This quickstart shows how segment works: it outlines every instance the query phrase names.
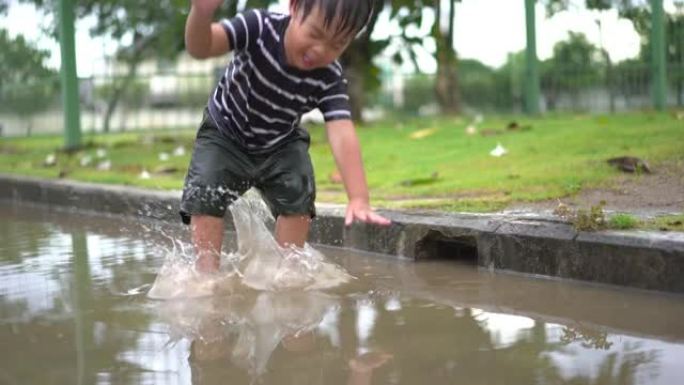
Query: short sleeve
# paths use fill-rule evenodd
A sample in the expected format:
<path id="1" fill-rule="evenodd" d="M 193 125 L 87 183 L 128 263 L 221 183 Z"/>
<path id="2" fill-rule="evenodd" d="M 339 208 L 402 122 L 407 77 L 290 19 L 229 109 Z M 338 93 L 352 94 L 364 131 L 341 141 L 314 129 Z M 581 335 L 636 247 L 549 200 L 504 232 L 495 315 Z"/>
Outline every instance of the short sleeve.
<path id="1" fill-rule="evenodd" d="M 236 50 L 243 50 L 248 48 L 252 45 L 254 45 L 262 30 L 262 11 L 258 10 L 250 10 L 242 13 L 239 13 L 231 19 L 225 19 L 221 20 L 221 24 L 226 32 L 228 37 L 231 49 Z"/>
<path id="2" fill-rule="evenodd" d="M 347 119 L 351 119 L 351 111 L 348 93 L 347 92 L 347 80 L 342 77 L 330 87 L 323 91 L 321 96 L 318 100 L 318 106 L 326 122 L 336 120 Z"/>

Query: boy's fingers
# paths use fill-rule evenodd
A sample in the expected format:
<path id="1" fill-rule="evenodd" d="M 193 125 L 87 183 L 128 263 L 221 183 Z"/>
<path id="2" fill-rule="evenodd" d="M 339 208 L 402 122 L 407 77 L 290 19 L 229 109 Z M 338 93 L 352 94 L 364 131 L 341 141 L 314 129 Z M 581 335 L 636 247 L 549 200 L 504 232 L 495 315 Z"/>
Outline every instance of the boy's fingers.
<path id="1" fill-rule="evenodd" d="M 345 219 L 345 226 L 349 226 L 352 224 L 353 220 L 354 214 L 352 209 L 348 208 L 346 212 Z"/>
<path id="2" fill-rule="evenodd" d="M 372 211 L 364 210 L 356 210 L 352 208 L 347 210 L 345 218 L 345 225 L 348 226 L 352 224 L 355 218 L 363 222 L 381 225 L 390 225 L 392 221 Z"/>
<path id="3" fill-rule="evenodd" d="M 390 220 L 380 215 L 375 213 L 371 213 L 369 217 L 370 221 L 376 224 L 384 225 L 388 225 L 392 223 L 391 222 Z"/>

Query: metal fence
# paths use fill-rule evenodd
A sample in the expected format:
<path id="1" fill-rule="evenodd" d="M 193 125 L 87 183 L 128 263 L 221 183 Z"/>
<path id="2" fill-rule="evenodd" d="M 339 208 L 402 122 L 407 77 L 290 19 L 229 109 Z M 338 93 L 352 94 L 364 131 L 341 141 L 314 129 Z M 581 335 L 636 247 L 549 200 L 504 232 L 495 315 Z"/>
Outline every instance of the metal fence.
<path id="1" fill-rule="evenodd" d="M 107 62 L 92 77 L 79 79 L 82 132 L 122 131 L 144 129 L 178 129 L 195 127 L 201 117 L 202 109 L 226 63 L 226 58 L 199 62 L 183 54 L 174 62 L 150 60 L 139 64 L 134 77 L 128 77 L 128 69 L 123 63 Z M 566 11 L 577 20 L 595 17 L 596 31 L 580 30 L 554 45 L 552 55 L 543 56 L 538 60 L 539 86 L 539 111 L 546 112 L 606 113 L 648 109 L 653 107 L 654 72 L 647 38 L 636 42 L 638 52 L 631 58 L 610 58 L 610 48 L 625 44 L 620 34 L 611 34 L 601 27 L 608 16 L 577 7 Z M 457 61 L 458 87 L 463 114 L 473 114 L 479 112 L 514 114 L 524 112 L 527 81 L 525 51 L 501 54 L 508 57 L 504 63 L 495 67 L 463 55 Z M 56 75 L 37 84 L 4 84 L 0 104 L 0 135 L 13 136 L 63 132 L 62 103 L 59 88 L 59 79 Z M 407 75 L 391 65 L 384 65 L 380 71 L 380 86 L 366 92 L 365 116 L 369 118 L 438 114 L 439 110 L 434 88 L 435 75 L 416 72 Z M 665 106 L 671 108 L 684 108 L 684 17 L 679 10 L 666 27 L 666 81 Z M 467 7 L 475 2 L 463 1 L 456 6 L 456 18 L 473 19 L 492 17 L 490 10 L 487 14 L 473 14 Z M 537 23 L 541 26 L 537 45 L 549 47 L 547 28 L 563 20 L 548 17 Z M 523 11 L 507 26 L 524 32 L 525 16 Z M 598 32 L 600 43 L 592 43 L 585 36 Z"/>
<path id="2" fill-rule="evenodd" d="M 115 108 L 111 107 L 115 84 L 122 81 L 122 76 L 97 76 L 80 80 L 81 123 L 83 132 L 116 132 L 145 129 L 181 129 L 195 127 L 201 118 L 202 110 L 216 81 L 217 73 L 223 69 L 217 65 L 216 69 L 195 71 L 164 71 L 138 75 L 119 96 Z M 596 74 L 565 72 L 549 73 L 541 78 L 541 112 L 605 113 L 643 110 L 652 108 L 650 69 L 645 65 L 634 65 L 611 73 L 605 68 L 599 68 Z M 473 69 L 464 64 L 458 80 L 463 113 L 468 114 L 483 112 L 505 114 L 514 114 L 523 112 L 523 69 L 511 68 L 495 69 Z M 421 116 L 439 114 L 439 109 L 434 91 L 434 75 L 428 74 L 402 75 L 397 73 L 384 76 L 380 88 L 369 95 L 364 115 L 370 119 L 394 116 Z M 3 136 L 24 136 L 39 133 L 63 133 L 62 111 L 59 93 L 49 94 L 49 100 L 36 105 L 35 98 L 42 95 L 28 95 L 22 99 L 15 99 L 13 110 L 3 109 L 0 114 Z M 668 81 L 667 106 L 684 108 L 684 89 L 682 81 Z M 684 64 L 668 64 L 668 74 L 684 74 Z"/>

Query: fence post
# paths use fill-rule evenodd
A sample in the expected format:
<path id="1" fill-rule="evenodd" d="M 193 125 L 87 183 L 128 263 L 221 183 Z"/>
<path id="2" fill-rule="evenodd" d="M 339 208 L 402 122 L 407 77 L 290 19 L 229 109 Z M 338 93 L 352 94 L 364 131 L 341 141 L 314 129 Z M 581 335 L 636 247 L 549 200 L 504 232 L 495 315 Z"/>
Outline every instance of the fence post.
<path id="1" fill-rule="evenodd" d="M 666 83 L 666 69 L 665 34 L 663 8 L 663 0 L 652 0 L 652 34 L 651 38 L 652 56 L 651 66 L 652 82 L 652 95 L 653 105 L 656 110 L 661 111 L 665 109 L 666 105 L 667 86 Z"/>
<path id="2" fill-rule="evenodd" d="M 61 58 L 61 78 L 63 105 L 65 138 L 65 149 L 70 150 L 74 150 L 81 146 L 81 139 L 79 97 L 76 67 L 74 20 L 74 7 L 73 0 L 60 0 L 58 9 L 59 15 L 60 48 Z"/>
<path id="3" fill-rule="evenodd" d="M 540 84 L 536 46 L 536 25 L 535 8 L 536 0 L 525 0 L 526 20 L 526 60 L 525 83 L 525 112 L 530 115 L 535 115 L 539 113 L 539 106 Z"/>

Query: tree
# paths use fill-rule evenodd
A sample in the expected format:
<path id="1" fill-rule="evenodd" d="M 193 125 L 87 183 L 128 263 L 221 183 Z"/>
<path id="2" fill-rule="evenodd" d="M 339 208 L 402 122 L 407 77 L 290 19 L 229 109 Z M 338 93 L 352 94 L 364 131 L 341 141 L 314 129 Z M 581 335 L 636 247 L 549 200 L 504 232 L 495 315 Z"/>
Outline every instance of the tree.
<path id="1" fill-rule="evenodd" d="M 136 76 L 138 66 L 143 60 L 152 58 L 159 59 L 175 60 L 180 52 L 184 50 L 184 28 L 190 4 L 189 0 L 127 1 L 111 0 L 79 0 L 76 4 L 76 12 L 78 19 L 93 15 L 97 22 L 90 32 L 92 36 L 107 36 L 115 40 L 123 41 L 130 40 L 130 44 L 121 46 L 115 56 L 116 61 L 125 65 L 124 74 L 114 74 L 111 96 L 108 100 L 103 122 L 104 132 L 109 131 L 111 118 L 121 99 L 126 93 Z M 56 14 L 57 0 L 20 0 L 34 5 L 39 9 L 43 9 L 52 14 Z M 238 0 L 228 0 L 217 13 L 222 14 L 236 14 Z M 266 7 L 275 0 L 247 0 L 246 7 Z M 57 29 L 55 24 L 48 28 L 50 34 L 57 39 Z"/>
<path id="2" fill-rule="evenodd" d="M 666 44 L 666 61 L 670 67 L 668 71 L 668 77 L 676 92 L 678 105 L 684 105 L 684 1 L 676 0 L 674 4 L 676 9 L 674 13 L 665 14 Z M 631 21 L 637 32 L 642 38 L 642 46 L 640 56 L 645 63 L 651 63 L 651 40 L 652 24 L 650 1 L 642 0 L 585 0 L 585 4 L 588 9 L 604 10 L 614 8 L 618 10 L 620 16 Z M 544 0 L 548 13 L 553 14 L 564 10 L 568 8 L 572 0 Z"/>
<path id="3" fill-rule="evenodd" d="M 394 63 L 401 64 L 407 61 L 413 62 L 418 69 L 415 48 L 424 44 L 424 36 L 412 36 L 407 33 L 409 25 L 422 25 L 423 10 L 430 5 L 420 0 L 396 0 L 392 1 L 382 0 L 374 0 L 374 6 L 375 12 L 368 25 L 365 33 L 355 40 L 351 44 L 342 56 L 341 61 L 345 68 L 346 74 L 350 81 L 349 93 L 353 120 L 362 121 L 361 111 L 365 103 L 365 95 L 374 91 L 380 86 L 380 69 L 373 63 L 373 59 L 388 48 L 393 43 L 399 47 L 393 55 Z M 376 40 L 371 39 L 371 35 L 375 28 L 379 16 L 382 11 L 389 13 L 389 19 L 398 23 L 401 31 L 397 34 L 390 34 L 387 38 Z"/>
<path id="4" fill-rule="evenodd" d="M 27 135 L 31 134 L 32 123 L 28 116 L 36 112 L 43 110 L 53 102 L 58 90 L 59 79 L 56 72 L 48 68 L 43 64 L 50 54 L 46 51 L 35 48 L 20 35 L 12 39 L 6 30 L 0 29 L 0 74 L 0 109 L 19 115 L 26 120 L 27 128 Z"/>
<path id="5" fill-rule="evenodd" d="M 554 46 L 552 58 L 542 63 L 542 87 L 547 103 L 548 109 L 554 110 L 557 98 L 562 93 L 569 93 L 576 108 L 579 103 L 579 94 L 582 89 L 597 83 L 601 77 L 601 69 L 603 64 L 603 57 L 599 49 L 588 41 L 584 34 L 570 32 L 568 40 L 559 42 Z"/>
<path id="6" fill-rule="evenodd" d="M 461 79 L 458 85 L 463 94 L 462 101 L 463 104 L 478 109 L 492 108 L 497 106 L 498 98 L 496 87 L 496 80 L 495 71 L 486 65 L 476 60 L 470 59 L 463 59 L 458 61 L 458 74 Z"/>
<path id="7" fill-rule="evenodd" d="M 376 89 L 380 83 L 379 76 L 380 72 L 373 62 L 373 58 L 387 47 L 389 41 L 375 41 L 371 40 L 371 34 L 375 27 L 380 13 L 384 6 L 384 0 L 374 0 L 374 13 L 371 18 L 364 33 L 352 42 L 340 59 L 345 69 L 345 75 L 349 81 L 349 92 L 352 117 L 354 121 L 362 121 L 362 110 L 366 100 L 365 96 L 367 92 Z"/>
<path id="8" fill-rule="evenodd" d="M 684 105 L 684 2 L 675 2 L 676 9 L 675 12 L 665 14 L 666 58 L 666 62 L 669 66 L 668 71 L 668 80 L 674 87 L 677 99 L 677 104 L 680 106 Z M 652 62 L 651 50 L 652 50 L 650 37 L 652 32 L 651 13 L 650 8 L 643 7 L 633 9 L 627 12 L 628 17 L 634 24 L 636 31 L 642 38 L 642 42 L 639 59 L 648 65 Z"/>
<path id="9" fill-rule="evenodd" d="M 442 12 L 447 12 L 447 10 L 442 9 L 443 2 L 440 0 L 433 0 L 435 13 L 435 22 L 433 27 L 432 34 L 435 39 L 437 47 L 436 53 L 437 67 L 437 75 L 435 78 L 435 90 L 438 102 L 441 108 L 442 112 L 449 114 L 456 114 L 460 112 L 460 95 L 458 83 L 457 60 L 457 54 L 454 48 L 454 28 L 455 2 L 460 2 L 460 0 L 450 0 L 445 3 L 448 5 L 448 18 L 447 28 L 443 28 L 440 24 Z"/>

